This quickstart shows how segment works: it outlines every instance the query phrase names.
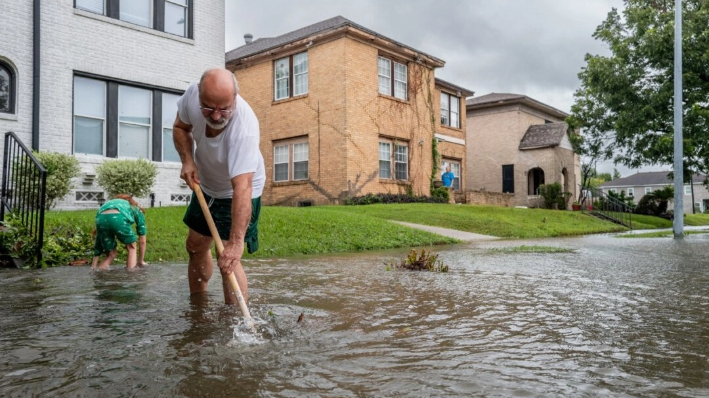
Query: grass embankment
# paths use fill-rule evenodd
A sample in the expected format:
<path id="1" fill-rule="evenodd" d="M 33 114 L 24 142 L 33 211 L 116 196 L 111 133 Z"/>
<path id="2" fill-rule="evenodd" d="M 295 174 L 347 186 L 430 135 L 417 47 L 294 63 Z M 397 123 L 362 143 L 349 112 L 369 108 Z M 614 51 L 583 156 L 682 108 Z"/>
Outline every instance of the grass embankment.
<path id="1" fill-rule="evenodd" d="M 254 257 L 275 257 L 302 254 L 313 254 L 343 252 L 352 252 L 404 247 L 424 246 L 459 242 L 456 240 L 394 224 L 382 219 L 355 214 L 325 211 L 320 207 L 297 208 L 271 207 L 263 207 L 259 224 L 259 250 L 252 255 L 245 254 L 245 258 Z M 182 262 L 187 260 L 187 255 L 184 245 L 188 229 L 182 222 L 185 206 L 146 209 L 146 222 L 148 227 L 146 261 L 151 262 Z M 46 213 L 46 230 L 51 231 L 52 226 L 63 224 L 76 225 L 88 233 L 93 229 L 96 210 L 83 210 L 81 211 L 51 211 Z M 120 250 L 118 259 L 125 257 Z"/>
<path id="2" fill-rule="evenodd" d="M 491 206 L 475 206 L 428 204 L 393 204 L 383 205 L 378 204 L 365 206 L 326 206 L 321 208 L 325 211 L 354 214 L 391 220 L 401 221 L 460 230 L 469 232 L 508 238 L 530 238 L 551 237 L 625 231 L 627 228 L 578 212 L 537 209 L 510 208 Z"/>
<path id="3" fill-rule="evenodd" d="M 656 232 L 638 233 L 634 234 L 630 233 L 615 236 L 618 238 L 655 238 L 672 237 L 674 233 L 671 231 L 657 231 Z M 684 235 L 701 234 L 705 234 L 709 233 L 709 230 L 691 230 L 689 231 L 684 231 Z"/>

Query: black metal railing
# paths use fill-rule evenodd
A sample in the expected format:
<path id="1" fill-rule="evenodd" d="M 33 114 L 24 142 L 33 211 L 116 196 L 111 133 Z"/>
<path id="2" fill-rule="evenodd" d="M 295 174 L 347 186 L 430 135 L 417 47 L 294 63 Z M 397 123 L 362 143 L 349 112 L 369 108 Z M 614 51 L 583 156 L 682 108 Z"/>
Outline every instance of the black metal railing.
<path id="1" fill-rule="evenodd" d="M 634 208 L 626 203 L 618 199 L 607 194 L 600 189 L 580 186 L 581 197 L 578 199 L 583 211 L 597 216 L 626 226 L 632 229 L 632 216 Z"/>
<path id="2" fill-rule="evenodd" d="M 4 142 L 4 152 L 2 182 L 2 188 L 0 194 L 0 221 L 4 221 L 9 213 L 24 226 L 29 236 L 37 242 L 37 262 L 41 263 L 41 251 L 43 243 L 46 196 L 46 183 L 47 173 L 43 166 L 13 132 L 6 132 Z"/>

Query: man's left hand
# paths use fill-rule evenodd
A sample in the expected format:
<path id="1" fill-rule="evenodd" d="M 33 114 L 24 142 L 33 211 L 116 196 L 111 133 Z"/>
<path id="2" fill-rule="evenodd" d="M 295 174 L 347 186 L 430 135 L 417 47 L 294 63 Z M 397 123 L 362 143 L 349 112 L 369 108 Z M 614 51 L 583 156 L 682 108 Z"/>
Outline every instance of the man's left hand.
<path id="1" fill-rule="evenodd" d="M 244 247 L 244 242 L 230 242 L 225 243 L 224 250 L 218 258 L 217 264 L 220 270 L 223 275 L 227 275 L 234 271 L 235 267 L 239 264 L 243 253 Z"/>

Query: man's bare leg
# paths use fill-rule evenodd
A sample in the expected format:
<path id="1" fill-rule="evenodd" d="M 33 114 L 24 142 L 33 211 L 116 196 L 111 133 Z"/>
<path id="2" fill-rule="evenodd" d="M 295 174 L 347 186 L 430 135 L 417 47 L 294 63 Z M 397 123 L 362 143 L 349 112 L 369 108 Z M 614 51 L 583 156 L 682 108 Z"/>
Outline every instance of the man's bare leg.
<path id="1" fill-rule="evenodd" d="M 248 303 L 248 284 L 246 275 L 240 262 L 234 267 L 234 274 L 244 299 L 244 301 Z M 221 273 L 224 292 L 225 304 L 237 304 L 238 302 L 236 294 L 233 290 L 229 281 L 229 276 Z M 226 244 L 226 241 L 223 243 Z"/>
<path id="2" fill-rule="evenodd" d="M 186 246 L 189 255 L 188 272 L 188 277 L 191 296 L 192 295 L 206 292 L 209 279 L 211 278 L 213 271 L 213 261 L 211 251 L 212 238 L 202 235 L 191 229 L 190 229 L 187 237 Z"/>

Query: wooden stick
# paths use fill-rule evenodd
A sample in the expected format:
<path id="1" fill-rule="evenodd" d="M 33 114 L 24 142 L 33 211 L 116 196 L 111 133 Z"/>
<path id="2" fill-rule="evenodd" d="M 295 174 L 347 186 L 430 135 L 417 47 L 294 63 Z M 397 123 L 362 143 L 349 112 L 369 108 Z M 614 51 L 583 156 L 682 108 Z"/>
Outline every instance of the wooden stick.
<path id="1" fill-rule="evenodd" d="M 218 254 L 220 255 L 224 252 L 224 247 L 217 230 L 207 204 L 200 187 L 198 184 L 194 184 L 193 189 L 197 197 L 215 243 Z M 254 324 L 248 308 L 233 271 L 228 276 L 228 280 L 237 297 L 238 303 L 246 321 L 250 326 L 254 333 L 256 332 Z"/>

